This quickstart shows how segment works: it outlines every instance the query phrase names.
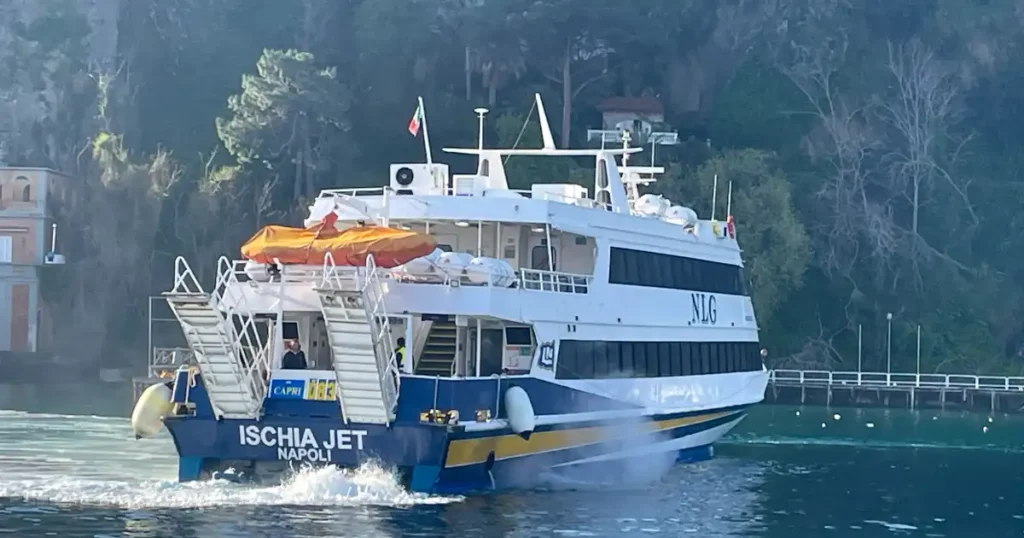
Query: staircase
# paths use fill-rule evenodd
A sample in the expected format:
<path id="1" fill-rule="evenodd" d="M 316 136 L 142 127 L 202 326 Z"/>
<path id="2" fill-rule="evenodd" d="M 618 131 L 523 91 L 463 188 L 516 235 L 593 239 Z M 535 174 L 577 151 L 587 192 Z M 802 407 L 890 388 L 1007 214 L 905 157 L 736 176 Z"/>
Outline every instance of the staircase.
<path id="1" fill-rule="evenodd" d="M 259 362 L 262 356 L 258 353 L 254 354 L 251 365 L 244 364 L 238 359 L 241 355 L 241 342 L 232 336 L 231 313 L 224 314 L 216 308 L 217 295 L 203 292 L 187 263 L 180 256 L 175 263 L 175 285 L 172 291 L 164 294 L 168 304 L 181 325 L 188 344 L 194 353 L 214 413 L 220 418 L 256 418 L 260 411 L 265 390 L 265 384 L 259 373 Z M 222 281 L 218 277 L 218 287 Z"/>
<path id="2" fill-rule="evenodd" d="M 452 369 L 457 349 L 457 331 L 455 323 L 451 321 L 444 322 L 436 321 L 431 325 L 425 344 L 418 360 L 415 364 L 415 374 L 424 375 L 448 377 L 452 375 Z"/>
<path id="3" fill-rule="evenodd" d="M 372 257 L 368 257 L 365 273 L 354 280 L 343 278 L 329 253 L 325 259 L 324 281 L 318 291 L 332 355 L 337 385 L 337 393 L 345 422 L 369 423 L 389 425 L 395 418 L 400 381 L 384 303 L 384 294 Z"/>

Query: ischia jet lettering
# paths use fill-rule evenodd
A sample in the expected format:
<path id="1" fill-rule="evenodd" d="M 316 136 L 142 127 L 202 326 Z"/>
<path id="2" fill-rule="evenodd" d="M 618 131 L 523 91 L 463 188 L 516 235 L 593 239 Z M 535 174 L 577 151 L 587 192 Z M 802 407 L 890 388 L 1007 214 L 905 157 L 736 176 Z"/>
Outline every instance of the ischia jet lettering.
<path id="1" fill-rule="evenodd" d="M 367 434 L 366 430 L 333 429 L 328 430 L 326 439 L 319 439 L 310 428 L 248 425 L 239 425 L 239 442 L 241 446 L 259 446 L 277 448 L 277 459 L 282 460 L 293 460 L 319 462 L 332 462 L 332 450 L 364 450 L 364 438 Z"/>

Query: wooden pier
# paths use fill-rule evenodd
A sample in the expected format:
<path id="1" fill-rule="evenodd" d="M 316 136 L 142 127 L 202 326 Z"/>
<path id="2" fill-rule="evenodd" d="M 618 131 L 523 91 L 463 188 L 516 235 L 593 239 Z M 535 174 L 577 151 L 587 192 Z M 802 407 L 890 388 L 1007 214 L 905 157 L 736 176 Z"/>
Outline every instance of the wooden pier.
<path id="1" fill-rule="evenodd" d="M 877 407 L 915 409 L 964 409 L 991 412 L 1024 413 L 1024 377 L 1008 377 L 941 374 L 920 374 L 786 370 L 772 370 L 764 402 L 791 405 L 815 405 L 831 407 Z"/>

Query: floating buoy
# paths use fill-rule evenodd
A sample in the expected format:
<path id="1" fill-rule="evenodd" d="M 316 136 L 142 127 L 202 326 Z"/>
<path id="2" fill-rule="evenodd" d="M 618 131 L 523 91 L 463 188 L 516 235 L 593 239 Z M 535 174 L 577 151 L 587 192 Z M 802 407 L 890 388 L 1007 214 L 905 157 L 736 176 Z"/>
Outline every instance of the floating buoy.
<path id="1" fill-rule="evenodd" d="M 164 383 L 157 383 L 147 388 L 140 396 L 131 416 L 131 425 L 136 438 L 150 437 L 158 433 L 163 426 L 163 418 L 172 412 L 173 407 L 171 388 Z"/>
<path id="2" fill-rule="evenodd" d="M 838 420 L 842 419 L 841 418 L 840 414 L 837 413 L 833 415 L 834 420 L 838 421 Z"/>

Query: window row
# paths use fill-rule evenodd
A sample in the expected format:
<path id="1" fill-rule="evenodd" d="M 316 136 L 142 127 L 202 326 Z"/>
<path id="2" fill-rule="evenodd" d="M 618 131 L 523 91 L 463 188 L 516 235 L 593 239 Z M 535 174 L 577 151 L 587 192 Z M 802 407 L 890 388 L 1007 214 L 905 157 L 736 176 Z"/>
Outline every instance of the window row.
<path id="1" fill-rule="evenodd" d="M 762 361 L 758 342 L 647 342 L 562 340 L 559 344 L 556 378 L 563 379 L 670 377 L 756 371 L 762 368 Z"/>
<path id="2" fill-rule="evenodd" d="M 742 275 L 742 270 L 739 266 L 679 256 L 616 247 L 612 247 L 610 254 L 609 283 L 617 284 L 686 290 L 702 292 L 741 295 L 747 295 Z"/>

